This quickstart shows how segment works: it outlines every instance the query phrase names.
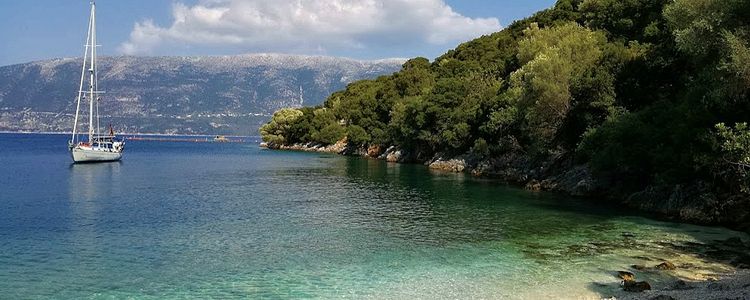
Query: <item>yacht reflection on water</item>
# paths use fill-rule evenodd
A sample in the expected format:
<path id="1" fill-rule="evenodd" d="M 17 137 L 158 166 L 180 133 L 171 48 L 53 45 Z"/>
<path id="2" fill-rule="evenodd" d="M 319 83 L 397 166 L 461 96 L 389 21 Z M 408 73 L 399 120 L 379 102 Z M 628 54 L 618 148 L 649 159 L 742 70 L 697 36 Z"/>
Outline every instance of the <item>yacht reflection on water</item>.
<path id="1" fill-rule="evenodd" d="M 70 173 L 69 180 L 69 198 L 71 203 L 95 201 L 99 197 L 104 197 L 109 194 L 118 193 L 119 188 L 121 181 L 121 173 L 122 161 L 113 161 L 113 162 L 94 164 L 82 164 L 70 163 L 69 168 Z M 102 186 L 108 186 L 106 190 L 101 189 Z"/>

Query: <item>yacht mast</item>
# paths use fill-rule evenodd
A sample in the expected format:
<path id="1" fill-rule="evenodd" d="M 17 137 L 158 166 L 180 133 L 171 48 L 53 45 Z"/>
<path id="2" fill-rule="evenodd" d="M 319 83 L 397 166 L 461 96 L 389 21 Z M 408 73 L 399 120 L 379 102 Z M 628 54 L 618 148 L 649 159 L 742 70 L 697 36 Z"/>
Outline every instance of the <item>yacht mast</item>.
<path id="1" fill-rule="evenodd" d="M 94 130 L 94 121 L 93 117 L 94 113 L 94 103 L 96 96 L 94 89 L 95 80 L 95 76 L 96 50 L 96 34 L 95 11 L 95 2 L 91 1 L 91 34 L 90 33 L 91 39 L 90 43 L 91 51 L 90 66 L 89 73 L 90 71 L 89 92 L 89 143 L 93 142 Z"/>
<path id="2" fill-rule="evenodd" d="M 71 140 L 71 144 L 77 143 L 77 128 L 79 119 L 82 96 L 84 93 L 83 89 L 83 85 L 85 80 L 85 73 L 87 64 L 87 60 L 89 52 L 89 44 L 91 37 L 92 22 L 92 18 L 90 18 L 88 26 L 86 42 L 84 52 L 83 62 L 79 87 L 76 102 L 76 110 Z"/>

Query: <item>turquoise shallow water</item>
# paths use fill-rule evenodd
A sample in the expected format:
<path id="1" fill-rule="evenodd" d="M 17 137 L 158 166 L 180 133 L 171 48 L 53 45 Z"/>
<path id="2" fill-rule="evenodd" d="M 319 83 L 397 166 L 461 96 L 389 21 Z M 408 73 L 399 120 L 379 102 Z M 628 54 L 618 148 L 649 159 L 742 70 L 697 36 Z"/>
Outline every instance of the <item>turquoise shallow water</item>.
<path id="1" fill-rule="evenodd" d="M 124 162 L 72 166 L 66 150 L 66 135 L 0 135 L 0 298 L 72 299 L 297 298 L 480 298 L 537 299 L 543 297 L 580 299 L 601 297 L 618 288 L 612 272 L 634 263 L 647 263 L 665 258 L 692 265 L 707 275 L 728 270 L 726 266 L 678 249 L 672 246 L 745 235 L 727 230 L 655 221 L 630 212 L 608 208 L 593 208 L 589 202 L 546 194 L 537 194 L 458 174 L 432 173 L 423 166 L 391 164 L 379 161 L 317 154 L 260 150 L 255 143 L 234 144 L 129 142 Z"/>

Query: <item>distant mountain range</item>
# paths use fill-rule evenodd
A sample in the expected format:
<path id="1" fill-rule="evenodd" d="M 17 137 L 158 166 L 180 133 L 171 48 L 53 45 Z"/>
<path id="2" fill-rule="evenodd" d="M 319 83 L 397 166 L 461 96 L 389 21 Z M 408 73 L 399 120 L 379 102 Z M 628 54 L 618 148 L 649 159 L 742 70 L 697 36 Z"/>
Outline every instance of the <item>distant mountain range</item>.
<path id="1" fill-rule="evenodd" d="M 103 57 L 99 59 L 100 89 L 106 91 L 100 103 L 101 122 L 112 123 L 119 132 L 187 134 L 228 134 L 255 135 L 259 125 L 266 121 L 273 112 L 279 108 L 316 105 L 322 103 L 328 95 L 354 81 L 390 74 L 400 69 L 403 60 L 397 59 L 363 61 L 344 58 L 271 54 L 193 57 Z M 63 58 L 0 67 L 0 131 L 70 131 L 75 110 L 75 98 L 80 78 L 81 58 Z"/>

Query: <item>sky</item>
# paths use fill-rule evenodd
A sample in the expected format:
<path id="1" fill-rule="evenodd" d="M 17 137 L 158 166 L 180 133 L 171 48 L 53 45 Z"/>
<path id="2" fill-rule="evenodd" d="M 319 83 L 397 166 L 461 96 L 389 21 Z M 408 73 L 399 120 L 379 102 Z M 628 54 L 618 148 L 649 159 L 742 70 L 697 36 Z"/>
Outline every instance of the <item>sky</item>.
<path id="1" fill-rule="evenodd" d="M 407 58 L 419 56 L 434 58 L 465 41 L 500 30 L 515 20 L 523 18 L 554 4 L 555 0 L 97 0 L 97 19 L 99 55 L 227 55 L 251 53 L 279 53 L 340 56 L 362 59 Z M 82 56 L 89 11 L 89 0 L 0 0 L 0 66 L 52 58 Z"/>

